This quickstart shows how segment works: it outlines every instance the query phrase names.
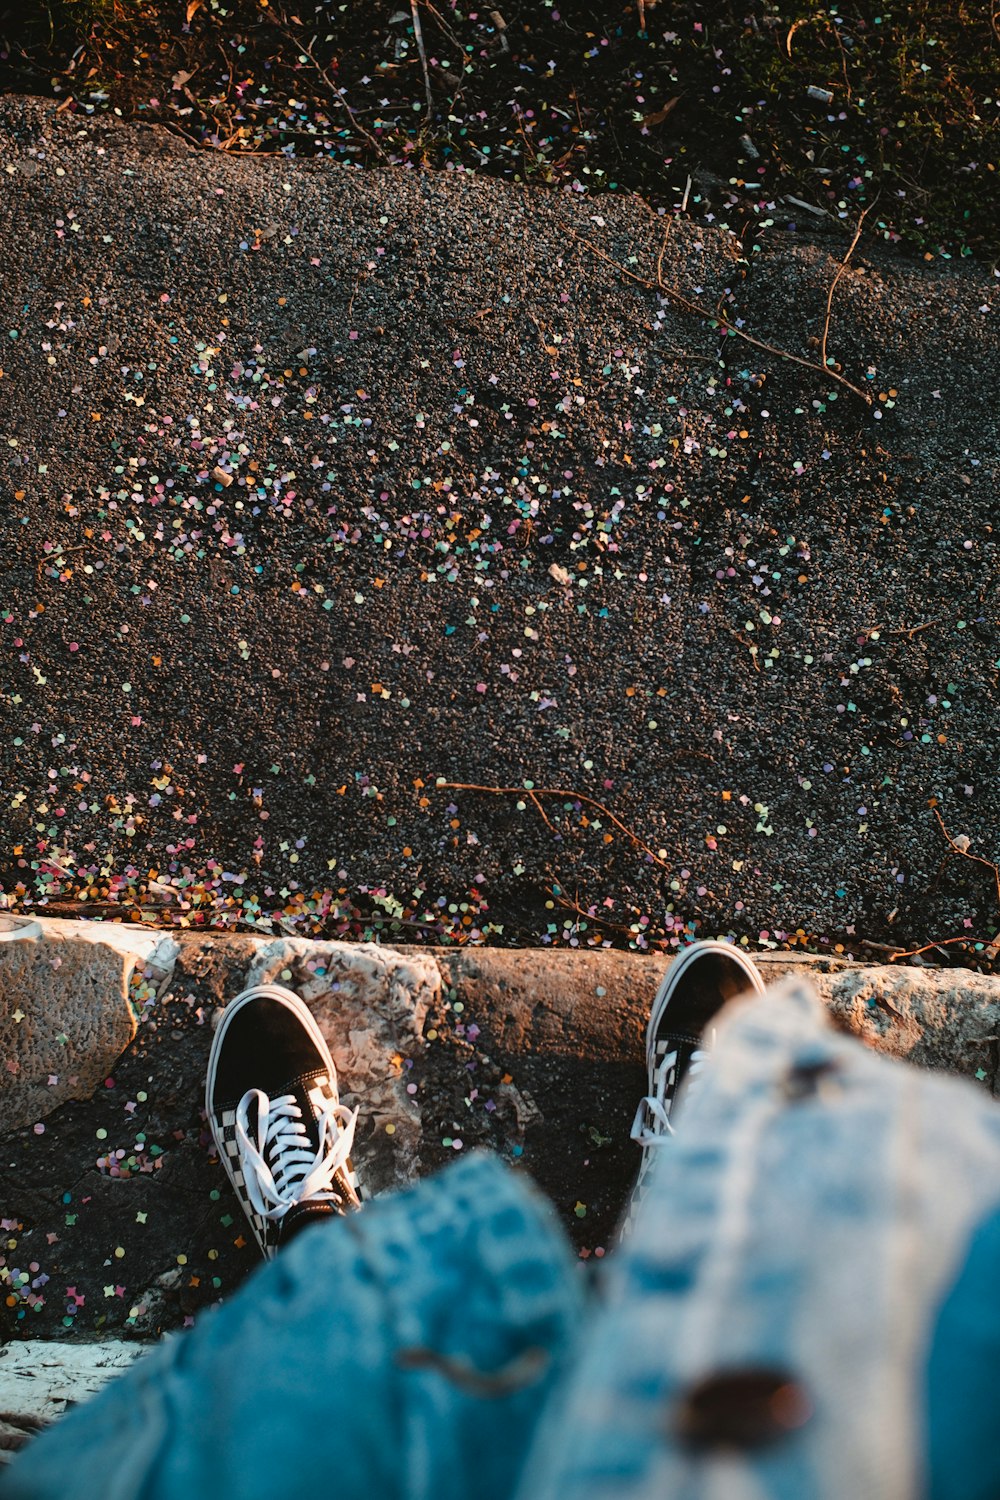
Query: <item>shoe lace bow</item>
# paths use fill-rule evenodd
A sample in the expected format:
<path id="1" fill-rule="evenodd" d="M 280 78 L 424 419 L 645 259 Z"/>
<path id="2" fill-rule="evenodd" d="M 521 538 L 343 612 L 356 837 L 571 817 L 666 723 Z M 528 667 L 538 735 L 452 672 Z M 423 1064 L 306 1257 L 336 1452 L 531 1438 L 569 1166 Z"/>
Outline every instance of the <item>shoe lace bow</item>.
<path id="1" fill-rule="evenodd" d="M 669 1118 L 673 1103 L 673 1088 L 675 1084 L 679 1051 L 675 1049 L 666 1054 L 653 1074 L 654 1090 L 639 1101 L 630 1134 L 632 1139 L 643 1147 L 663 1145 L 676 1131 Z M 689 1076 L 693 1078 L 700 1072 L 709 1054 L 705 1049 L 699 1048 L 692 1052 L 689 1065 Z"/>
<path id="2" fill-rule="evenodd" d="M 328 1100 L 318 1113 L 319 1146 L 313 1150 L 301 1108 L 292 1094 L 271 1098 L 260 1089 L 250 1089 L 237 1106 L 235 1130 L 248 1195 L 255 1211 L 276 1222 L 302 1201 L 320 1201 L 343 1207 L 343 1195 L 334 1188 L 335 1174 L 344 1167 L 352 1150 L 358 1111 Z M 256 1120 L 251 1124 L 251 1110 L 256 1109 Z"/>

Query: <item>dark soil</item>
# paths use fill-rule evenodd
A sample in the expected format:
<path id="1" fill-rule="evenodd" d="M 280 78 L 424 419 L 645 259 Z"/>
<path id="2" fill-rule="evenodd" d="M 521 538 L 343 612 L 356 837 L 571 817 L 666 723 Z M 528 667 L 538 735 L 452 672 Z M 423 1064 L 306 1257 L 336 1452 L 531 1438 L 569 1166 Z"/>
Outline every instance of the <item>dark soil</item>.
<path id="1" fill-rule="evenodd" d="M 758 252 L 728 233 L 658 217 L 635 197 L 590 202 L 472 178 L 201 153 L 166 133 L 5 100 L 0 117 L 0 280 L 8 294 L 0 399 L 2 881 L 10 903 L 190 922 L 285 924 L 298 931 L 513 943 L 675 945 L 696 933 L 848 951 L 948 940 L 956 960 L 986 964 L 997 928 L 998 786 L 994 765 L 998 675 L 995 394 L 1000 376 L 993 276 L 966 266 L 905 267 L 862 240 L 833 297 L 827 377 L 816 368 L 830 286 L 847 246 L 776 235 Z M 812 370 L 745 342 L 743 332 L 809 363 Z"/>
<path id="2" fill-rule="evenodd" d="M 925 255 L 1000 255 L 997 173 L 1000 168 L 1000 27 L 989 5 L 940 0 L 830 4 L 815 0 L 674 0 L 506 0 L 500 6 L 418 0 L 419 39 L 408 0 L 48 0 L 13 7 L 0 29 L 0 89 L 51 94 L 76 116 L 112 111 L 126 118 L 159 122 L 201 146 L 237 153 L 319 154 L 349 164 L 429 166 L 590 194 L 639 192 L 656 206 L 684 204 L 699 221 L 726 225 L 751 241 L 796 223 L 818 233 L 871 208 L 869 235 Z"/>

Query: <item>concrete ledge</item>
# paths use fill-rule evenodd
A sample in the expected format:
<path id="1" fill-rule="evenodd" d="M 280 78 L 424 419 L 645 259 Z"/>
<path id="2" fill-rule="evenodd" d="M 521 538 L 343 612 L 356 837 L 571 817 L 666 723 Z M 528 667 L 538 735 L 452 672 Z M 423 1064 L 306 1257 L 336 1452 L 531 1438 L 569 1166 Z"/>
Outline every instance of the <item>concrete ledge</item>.
<path id="1" fill-rule="evenodd" d="M 8 1065 L 0 1075 L 0 1135 L 5 1164 L 0 1253 L 0 1328 L 12 1341 L 0 1350 L 0 1459 L 70 1401 L 82 1399 L 166 1331 L 183 1326 L 236 1286 L 258 1261 L 202 1123 L 202 1085 L 212 1027 L 227 1000 L 251 983 L 274 978 L 302 994 L 331 1045 L 346 1103 L 362 1105 L 354 1162 L 368 1194 L 399 1186 L 479 1144 L 528 1169 L 552 1199 L 582 1256 L 608 1246 L 638 1163 L 627 1129 L 644 1082 L 643 1039 L 650 1000 L 671 960 L 607 951 L 392 948 L 251 935 L 163 934 L 139 926 L 45 919 L 0 925 L 0 1036 Z M 962 971 L 771 955 L 757 958 L 768 980 L 803 966 L 837 1022 L 882 1051 L 965 1075 L 997 1094 L 1000 1069 L 1000 980 Z"/>
<path id="2" fill-rule="evenodd" d="M 600 1057 L 607 1061 L 630 1061 L 640 1055 L 650 1000 L 671 959 L 607 951 L 580 953 L 564 950 L 436 950 L 434 955 L 443 979 L 478 1014 L 487 1014 L 495 1044 L 511 1052 Z M 922 1065 L 969 1074 L 986 1067 L 992 1088 L 1000 1059 L 1000 979 L 964 970 L 883 964 L 873 965 L 820 957 L 754 954 L 766 981 L 775 982 L 793 968 L 804 971 L 838 1023 L 877 1049 Z"/>
<path id="3" fill-rule="evenodd" d="M 211 1147 L 202 1112 L 204 1071 L 214 1025 L 228 999 L 252 982 L 275 978 L 303 995 L 332 1047 L 345 1103 L 361 1106 L 353 1160 L 368 1195 L 407 1183 L 474 1147 L 485 1146 L 532 1175 L 550 1197 L 581 1256 L 611 1245 L 639 1160 L 628 1130 L 645 1081 L 643 1039 L 650 1001 L 670 959 L 606 951 L 393 948 L 243 934 L 162 933 L 141 927 L 42 918 L 0 931 L 0 1031 L 8 1067 L 0 1071 L 0 1148 L 4 1165 L 0 1225 L 0 1340 L 121 1338 L 143 1342 L 185 1325 L 238 1285 L 257 1263 L 257 1251 Z M 767 979 L 804 966 L 837 1022 L 885 1052 L 960 1074 L 996 1094 L 1000 1088 L 1000 980 L 962 971 L 771 955 L 758 958 Z"/>
<path id="4" fill-rule="evenodd" d="M 97 1343 L 78 1343 L 32 1340 L 0 1346 L 0 1468 L 13 1457 L 14 1453 L 43 1427 L 63 1414 L 69 1405 L 85 1400 L 118 1374 L 129 1367 L 143 1351 L 143 1345 L 114 1340 Z"/>
<path id="5" fill-rule="evenodd" d="M 671 960 L 609 951 L 399 948 L 248 935 L 169 934 L 135 925 L 42 918 L 29 920 L 0 916 L 0 1043 L 6 1065 L 0 1073 L 0 1133 L 43 1120 L 67 1100 L 89 1098 L 133 1039 L 140 1021 L 170 989 L 178 959 L 193 958 L 216 1006 L 247 985 L 273 978 L 293 986 L 311 1006 L 346 1079 L 380 1123 L 395 1122 L 406 1177 L 416 1163 L 419 1116 L 409 1096 L 392 1082 L 394 1056 L 420 1036 L 430 1007 L 448 997 L 489 1027 L 492 1044 L 503 1053 L 560 1056 L 624 1063 L 638 1059 L 650 998 Z M 985 1068 L 992 1088 L 1000 1063 L 1000 979 L 966 971 L 782 955 L 756 955 L 765 978 L 776 978 L 792 964 L 807 967 L 811 980 L 840 1023 L 875 1047 L 926 1065 L 973 1073 Z"/>
<path id="6" fill-rule="evenodd" d="M 136 1033 L 136 1013 L 130 1001 L 129 982 L 137 964 L 154 964 L 157 951 L 172 952 L 172 941 L 142 930 L 76 921 L 29 921 L 0 914 L 0 1050 L 4 1065 L 0 1072 L 0 1133 L 43 1116 L 68 1099 L 88 1098 Z"/>

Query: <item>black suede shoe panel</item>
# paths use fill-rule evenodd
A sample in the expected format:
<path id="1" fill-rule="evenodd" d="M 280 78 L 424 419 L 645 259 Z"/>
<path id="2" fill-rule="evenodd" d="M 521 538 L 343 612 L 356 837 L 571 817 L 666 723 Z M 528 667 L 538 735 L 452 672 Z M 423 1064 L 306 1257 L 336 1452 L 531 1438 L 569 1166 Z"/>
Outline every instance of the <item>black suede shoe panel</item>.
<path id="1" fill-rule="evenodd" d="M 276 1095 L 295 1077 L 325 1067 L 325 1061 L 298 1018 L 278 1000 L 267 996 L 257 996 L 241 1007 L 228 1021 L 224 1045 L 218 1058 L 214 1091 L 214 1102 L 239 1099 L 250 1089 L 260 1089 L 269 1095 Z"/>
<path id="2" fill-rule="evenodd" d="M 696 1038 L 702 1034 L 708 1024 L 727 1002 L 742 993 L 753 991 L 752 983 L 741 965 L 722 954 L 707 952 L 699 957 L 681 977 L 669 1004 L 670 1031 Z"/>

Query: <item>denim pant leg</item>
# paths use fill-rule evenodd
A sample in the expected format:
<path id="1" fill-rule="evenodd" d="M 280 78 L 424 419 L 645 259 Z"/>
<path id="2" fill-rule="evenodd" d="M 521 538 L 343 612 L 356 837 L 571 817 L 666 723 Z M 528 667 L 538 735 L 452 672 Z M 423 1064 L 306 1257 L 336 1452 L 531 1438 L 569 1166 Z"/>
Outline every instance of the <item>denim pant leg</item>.
<path id="1" fill-rule="evenodd" d="M 1000 1354 L 1000 1109 L 982 1089 L 880 1056 L 832 1029 L 809 986 L 793 981 L 759 999 L 734 1003 L 721 1018 L 711 1064 L 681 1103 L 676 1134 L 661 1146 L 630 1240 L 608 1265 L 607 1301 L 592 1321 L 580 1358 L 543 1418 L 518 1500 L 892 1500 L 953 1500 L 1000 1495 L 1000 1433 L 994 1392 Z"/>
<path id="2" fill-rule="evenodd" d="M 407 1191 L 371 1202 L 361 1213 L 309 1229 L 189 1333 L 171 1338 L 92 1400 L 66 1415 L 15 1459 L 0 1487 L 4 1500 L 275 1500 L 282 1496 L 336 1496 L 338 1500 L 498 1500 L 511 1494 L 545 1400 L 563 1372 L 581 1320 L 583 1292 L 576 1265 L 553 1212 L 526 1180 L 486 1154 L 475 1154 Z"/>

